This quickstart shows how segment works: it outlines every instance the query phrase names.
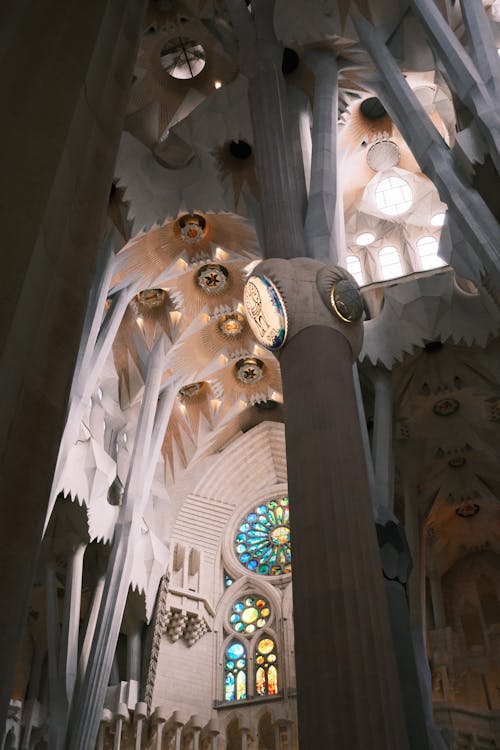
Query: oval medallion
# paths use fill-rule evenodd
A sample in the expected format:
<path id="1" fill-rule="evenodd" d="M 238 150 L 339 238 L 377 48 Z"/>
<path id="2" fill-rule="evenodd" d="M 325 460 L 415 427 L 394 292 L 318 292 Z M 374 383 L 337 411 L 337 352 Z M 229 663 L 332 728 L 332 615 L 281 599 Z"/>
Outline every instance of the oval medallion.
<path id="1" fill-rule="evenodd" d="M 287 333 L 287 316 L 284 302 L 276 286 L 265 275 L 254 275 L 249 278 L 244 289 L 244 302 L 249 324 L 258 341 L 269 350 L 278 350 L 285 341 Z"/>
<path id="2" fill-rule="evenodd" d="M 358 287 L 354 282 L 348 279 L 342 279 L 332 286 L 330 294 L 330 299 L 333 310 L 338 317 L 343 321 L 347 323 L 353 323 L 359 321 L 363 314 L 364 309 L 362 296 Z"/>

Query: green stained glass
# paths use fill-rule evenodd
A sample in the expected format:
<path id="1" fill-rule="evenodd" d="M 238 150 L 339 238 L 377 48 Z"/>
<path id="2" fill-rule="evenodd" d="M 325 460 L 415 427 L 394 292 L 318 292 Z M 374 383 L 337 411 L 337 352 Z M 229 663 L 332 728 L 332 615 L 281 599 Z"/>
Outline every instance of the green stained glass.
<path id="1" fill-rule="evenodd" d="M 289 501 L 287 497 L 274 498 L 266 503 L 256 506 L 255 510 L 248 513 L 238 529 L 235 539 L 235 550 L 242 565 L 252 572 L 260 574 L 277 576 L 291 572 L 291 545 L 289 519 Z"/>

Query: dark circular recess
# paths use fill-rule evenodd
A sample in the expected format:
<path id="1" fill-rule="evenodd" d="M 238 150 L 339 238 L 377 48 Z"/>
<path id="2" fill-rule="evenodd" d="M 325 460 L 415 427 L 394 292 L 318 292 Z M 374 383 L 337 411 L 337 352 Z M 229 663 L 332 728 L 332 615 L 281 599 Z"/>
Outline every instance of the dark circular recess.
<path id="1" fill-rule="evenodd" d="M 476 515 L 480 511 L 480 507 L 477 503 L 465 502 L 461 506 L 457 508 L 455 512 L 457 516 L 464 518 L 468 518 Z"/>
<path id="2" fill-rule="evenodd" d="M 386 110 L 380 100 L 376 97 L 371 97 L 362 101 L 360 108 L 363 115 L 367 118 L 371 120 L 375 120 L 380 118 L 386 115 Z"/>
<path id="3" fill-rule="evenodd" d="M 443 347 L 443 346 L 442 342 L 438 341 L 430 341 L 425 344 L 424 348 L 426 352 L 431 353 L 436 353 L 440 351 Z"/>
<path id="4" fill-rule="evenodd" d="M 251 146 L 246 142 L 242 140 L 237 141 L 231 141 L 229 145 L 229 150 L 232 156 L 238 159 L 246 159 L 251 156 L 252 152 Z"/>
<path id="5" fill-rule="evenodd" d="M 294 72 L 297 68 L 300 60 L 299 56 L 296 51 L 290 48 L 284 48 L 283 52 L 282 61 L 282 71 L 283 75 L 288 75 Z"/>
<path id="6" fill-rule="evenodd" d="M 456 413 L 459 409 L 460 403 L 457 399 L 449 398 L 444 398 L 435 402 L 432 408 L 434 414 L 438 416 L 445 417 L 450 416 Z"/>
<path id="7" fill-rule="evenodd" d="M 278 406 L 278 402 L 271 399 L 270 400 L 258 402 L 254 404 L 254 408 L 261 410 L 270 410 L 274 409 Z"/>

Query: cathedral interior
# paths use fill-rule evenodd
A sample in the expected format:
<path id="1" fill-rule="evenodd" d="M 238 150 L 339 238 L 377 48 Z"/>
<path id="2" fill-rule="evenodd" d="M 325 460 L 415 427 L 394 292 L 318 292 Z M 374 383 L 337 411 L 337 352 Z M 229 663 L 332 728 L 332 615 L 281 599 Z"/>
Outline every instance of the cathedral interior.
<path id="1" fill-rule="evenodd" d="M 1 324 L 0 722 L 0 750 L 473 750 L 500 750 L 500 4 L 499 0 L 69 0 L 7 1 L 0 10 L 1 79 L 4 93 L 1 213 L 3 230 Z"/>

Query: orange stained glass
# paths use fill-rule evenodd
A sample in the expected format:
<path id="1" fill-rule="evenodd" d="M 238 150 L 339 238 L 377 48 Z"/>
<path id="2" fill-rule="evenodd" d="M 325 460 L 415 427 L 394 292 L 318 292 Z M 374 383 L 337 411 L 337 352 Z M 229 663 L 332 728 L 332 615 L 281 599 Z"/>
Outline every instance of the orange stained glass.
<path id="1" fill-rule="evenodd" d="M 258 652 L 265 655 L 270 653 L 274 648 L 274 642 L 268 638 L 264 638 L 259 641 L 257 648 Z"/>
<path id="2" fill-rule="evenodd" d="M 258 695 L 266 695 L 266 678 L 265 671 L 262 667 L 258 667 L 256 674 L 256 691 Z"/>
<path id="3" fill-rule="evenodd" d="M 276 667 L 273 665 L 268 668 L 268 695 L 274 695 L 278 693 L 278 675 Z"/>

